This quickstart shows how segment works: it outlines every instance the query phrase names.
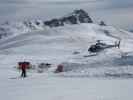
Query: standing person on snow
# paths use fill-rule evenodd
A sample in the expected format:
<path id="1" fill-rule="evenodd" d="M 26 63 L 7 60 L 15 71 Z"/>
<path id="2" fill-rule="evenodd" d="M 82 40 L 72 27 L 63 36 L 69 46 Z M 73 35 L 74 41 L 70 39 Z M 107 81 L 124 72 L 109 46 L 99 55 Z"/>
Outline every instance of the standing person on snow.
<path id="1" fill-rule="evenodd" d="M 26 70 L 28 66 L 26 62 L 23 62 L 19 63 L 20 68 L 22 72 L 21 75 L 21 77 L 26 77 L 27 75 L 26 74 Z"/>

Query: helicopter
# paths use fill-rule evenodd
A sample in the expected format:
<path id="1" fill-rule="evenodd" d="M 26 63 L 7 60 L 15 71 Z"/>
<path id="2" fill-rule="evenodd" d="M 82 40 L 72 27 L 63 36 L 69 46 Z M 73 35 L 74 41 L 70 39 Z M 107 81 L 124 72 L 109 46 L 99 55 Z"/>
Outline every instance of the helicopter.
<path id="1" fill-rule="evenodd" d="M 121 41 L 120 40 L 115 42 L 114 44 L 107 44 L 103 42 L 100 41 L 102 40 L 97 40 L 97 42 L 93 45 L 90 46 L 88 50 L 90 53 L 97 53 L 109 48 L 117 47 L 120 48 L 120 45 Z"/>

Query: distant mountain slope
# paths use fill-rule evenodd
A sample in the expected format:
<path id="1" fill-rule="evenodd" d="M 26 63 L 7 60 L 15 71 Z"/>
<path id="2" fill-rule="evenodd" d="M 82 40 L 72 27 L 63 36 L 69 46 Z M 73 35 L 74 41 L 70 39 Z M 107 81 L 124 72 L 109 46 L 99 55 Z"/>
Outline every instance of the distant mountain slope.
<path id="1" fill-rule="evenodd" d="M 81 10 L 75 10 L 71 13 L 63 17 L 59 18 L 55 19 L 57 18 L 47 21 L 40 20 L 38 19 L 39 20 L 34 20 L 28 21 L 28 20 L 20 22 L 11 22 L 13 21 L 6 22 L 0 25 L 0 39 L 4 37 L 10 36 L 13 35 L 22 33 L 31 32 L 37 30 L 43 30 L 46 26 L 51 27 L 55 27 L 64 26 L 66 24 L 72 24 L 87 23 L 93 23 L 92 19 L 89 17 L 88 12 L 87 14 L 84 10 L 80 9 Z"/>
<path id="2" fill-rule="evenodd" d="M 59 27 L 51 28 L 46 27 L 46 28 L 42 30 L 38 30 L 21 34 L 13 35 L 8 38 L 7 38 L 0 40 L 0 49 L 1 51 L 5 50 L 9 50 L 12 54 L 12 51 L 17 52 L 21 54 L 32 51 L 34 51 L 30 54 L 39 54 L 39 52 L 41 52 L 45 54 L 49 49 L 55 51 L 54 49 L 59 49 L 63 51 L 67 51 L 67 50 L 72 53 L 73 52 L 77 49 L 78 50 L 86 50 L 87 52 L 88 47 L 93 44 L 98 40 L 101 40 L 105 42 L 105 43 L 109 43 L 113 44 L 117 41 L 121 40 L 121 48 L 131 51 L 132 50 L 131 48 L 132 46 L 130 42 L 132 42 L 132 34 L 128 32 L 121 30 L 115 28 L 110 26 L 102 26 L 95 24 L 90 23 L 90 24 L 85 23 L 83 24 L 71 25 L 67 25 L 63 27 Z M 22 47 L 26 48 L 23 51 Z M 10 51 L 10 48 L 11 49 L 13 50 Z M 55 53 L 55 55 L 57 51 L 58 52 L 57 50 Z M 21 46 L 21 50 L 20 48 Z M 34 50 L 35 48 L 35 52 Z M 40 50 L 41 49 L 43 50 Z"/>

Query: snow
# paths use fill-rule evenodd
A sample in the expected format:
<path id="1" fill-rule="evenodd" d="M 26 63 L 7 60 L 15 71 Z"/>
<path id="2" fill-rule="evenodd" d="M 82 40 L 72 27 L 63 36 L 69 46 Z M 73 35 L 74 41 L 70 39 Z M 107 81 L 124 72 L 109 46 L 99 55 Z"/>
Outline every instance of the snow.
<path id="1" fill-rule="evenodd" d="M 116 80 L 114 79 L 108 80 L 110 79 L 104 79 L 78 78 L 70 78 L 54 77 L 53 75 L 49 75 L 45 74 L 39 75 L 34 74 L 34 76 L 29 76 L 29 78 L 23 79 L 6 79 L 8 78 L 3 76 L 0 87 L 2 91 L 0 92 L 1 94 L 2 99 L 9 100 L 30 100 L 28 99 L 35 100 L 44 100 L 42 99 L 51 100 L 72 100 L 74 99 L 79 100 L 83 99 L 86 100 L 90 99 L 95 100 L 126 100 L 124 99 L 132 100 L 132 92 L 133 88 L 132 86 L 133 80 L 131 79 L 120 79 Z M 11 76 L 13 73 L 11 73 L 7 75 L 10 75 Z"/>
<path id="2" fill-rule="evenodd" d="M 3 100 L 39 100 L 74 100 L 72 99 L 79 100 L 115 100 L 132 100 L 133 96 L 132 95 L 133 89 L 132 85 L 133 71 L 133 65 L 132 61 L 133 57 L 132 45 L 133 41 L 132 42 L 133 35 L 129 32 L 109 26 L 101 26 L 94 24 L 79 24 L 75 25 L 65 25 L 64 27 L 52 28 L 45 27 L 37 30 L 25 32 L 16 33 L 1 40 L 0 41 L 0 82 L 1 80 L 0 89 L 1 87 L 0 93 Z M 15 68 L 18 61 L 30 61 L 33 65 L 37 66 L 38 64 L 43 62 L 52 64 L 51 68 L 50 68 L 42 73 L 38 73 L 36 69 L 28 71 L 28 77 L 23 79 L 24 78 L 19 78 L 20 72 Z M 116 48 L 113 48 L 101 51 L 101 52 L 94 56 L 88 57 L 83 57 L 89 54 L 87 50 L 90 45 L 94 44 L 97 40 L 101 40 L 109 44 L 113 44 L 117 41 L 121 40 L 121 45 L 120 49 Z M 63 64 L 64 68 L 64 72 L 60 73 L 54 73 L 55 69 L 58 64 Z M 73 53 L 77 51 L 79 53 Z"/>

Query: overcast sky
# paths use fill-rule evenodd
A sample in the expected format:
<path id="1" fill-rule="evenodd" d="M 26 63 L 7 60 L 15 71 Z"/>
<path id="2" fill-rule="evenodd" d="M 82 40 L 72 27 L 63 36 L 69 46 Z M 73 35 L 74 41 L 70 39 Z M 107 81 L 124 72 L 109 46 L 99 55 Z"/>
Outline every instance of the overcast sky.
<path id="1" fill-rule="evenodd" d="M 68 13 L 75 9 L 82 9 L 86 10 L 89 14 L 95 21 L 104 20 L 107 24 L 116 26 L 121 28 L 128 29 L 133 29 L 133 0 L 0 0 L 0 23 L 1 21 L 10 20 L 16 20 L 37 19 L 39 18 L 44 20 L 51 19 L 51 18 L 63 16 Z"/>

